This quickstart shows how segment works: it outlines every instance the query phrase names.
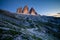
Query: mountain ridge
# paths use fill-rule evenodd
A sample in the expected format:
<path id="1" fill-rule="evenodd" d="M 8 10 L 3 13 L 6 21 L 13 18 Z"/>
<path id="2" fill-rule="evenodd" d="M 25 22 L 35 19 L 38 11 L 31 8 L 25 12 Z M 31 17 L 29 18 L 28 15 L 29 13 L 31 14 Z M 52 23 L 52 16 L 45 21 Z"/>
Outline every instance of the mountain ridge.
<path id="1" fill-rule="evenodd" d="M 1 29 L 0 34 L 1 37 L 0 38 L 2 40 L 59 40 L 60 36 L 59 37 L 60 33 L 60 20 L 59 22 L 60 18 L 53 17 L 47 16 L 34 15 L 30 15 L 20 14 L 8 12 L 9 11 L 0 10 L 0 31 Z"/>

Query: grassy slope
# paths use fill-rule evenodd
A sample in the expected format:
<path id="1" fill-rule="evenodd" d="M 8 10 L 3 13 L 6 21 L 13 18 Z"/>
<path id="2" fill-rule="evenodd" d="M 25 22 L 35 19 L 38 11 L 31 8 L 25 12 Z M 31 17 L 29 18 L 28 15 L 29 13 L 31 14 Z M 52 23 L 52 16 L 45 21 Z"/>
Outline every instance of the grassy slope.
<path id="1" fill-rule="evenodd" d="M 31 29 L 31 28 L 38 28 L 38 32 L 40 32 L 41 29 L 40 29 L 40 27 L 44 27 L 49 30 L 47 30 L 47 33 L 49 33 L 53 35 L 56 37 L 60 38 L 59 34 L 60 35 L 60 32 L 53 31 L 52 29 L 57 28 L 59 30 L 60 27 L 59 26 L 60 26 L 60 24 L 58 25 L 57 24 L 52 24 L 50 20 L 48 22 L 42 22 L 42 21 L 34 21 L 34 20 L 29 20 L 29 18 L 28 18 L 26 20 L 24 18 L 21 17 L 20 18 L 15 17 L 15 15 L 12 14 L 9 14 L 7 13 L 7 14 L 4 14 L 5 12 L 0 11 L 0 13 L 2 13 L 3 16 L 2 17 L 0 17 L 0 38 L 1 40 L 13 40 L 14 38 L 19 37 L 17 35 L 22 35 L 21 38 L 26 40 L 29 40 L 30 39 L 31 40 L 32 39 L 33 40 L 34 39 L 34 40 L 44 40 L 44 38 L 42 39 L 42 38 L 36 36 L 36 35 L 31 35 L 28 33 L 27 34 L 26 33 L 24 34 L 24 32 L 27 32 L 27 31 L 25 31 L 26 29 Z M 14 20 L 21 21 L 24 23 L 25 21 L 28 22 L 30 25 L 29 26 L 26 26 L 20 23 L 20 24 L 18 24 Z M 6 16 L 7 18 L 11 18 L 14 19 L 14 20 L 9 20 L 4 18 Z M 56 40 L 56 39 L 53 38 L 53 39 L 51 38 L 51 39 L 48 38 L 47 40 Z M 23 32 L 22 29 L 24 29 Z M 56 19 L 55 17 L 54 19 Z M 52 29 L 49 28 L 52 28 Z M 4 16 L 4 15 L 6 15 Z M 47 35 L 49 35 L 47 34 Z M 1 15 L 1 14 L 0 14 Z M 3 17 L 4 16 L 4 17 Z M 35 17 L 35 16 L 34 16 Z M 58 40 L 58 39 L 57 40 Z"/>

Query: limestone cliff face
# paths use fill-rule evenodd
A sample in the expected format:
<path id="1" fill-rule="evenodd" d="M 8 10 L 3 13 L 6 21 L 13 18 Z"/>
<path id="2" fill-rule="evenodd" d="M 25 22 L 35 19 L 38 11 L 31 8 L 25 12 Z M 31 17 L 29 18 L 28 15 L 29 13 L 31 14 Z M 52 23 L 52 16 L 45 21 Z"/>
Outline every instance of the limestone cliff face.
<path id="1" fill-rule="evenodd" d="M 25 14 L 29 13 L 28 10 L 28 6 L 26 5 L 23 9 L 23 13 Z"/>
<path id="2" fill-rule="evenodd" d="M 23 8 L 23 11 L 21 7 L 17 9 L 17 13 L 20 14 L 20 13 L 23 14 L 35 15 L 37 15 L 37 13 L 34 8 L 31 8 L 29 12 L 29 9 L 27 5 Z"/>
<path id="3" fill-rule="evenodd" d="M 18 14 L 22 13 L 22 8 L 21 7 L 17 9 L 17 13 L 20 13 Z"/>
<path id="4" fill-rule="evenodd" d="M 37 14 L 34 8 L 31 8 L 29 13 L 32 15 L 37 15 Z"/>

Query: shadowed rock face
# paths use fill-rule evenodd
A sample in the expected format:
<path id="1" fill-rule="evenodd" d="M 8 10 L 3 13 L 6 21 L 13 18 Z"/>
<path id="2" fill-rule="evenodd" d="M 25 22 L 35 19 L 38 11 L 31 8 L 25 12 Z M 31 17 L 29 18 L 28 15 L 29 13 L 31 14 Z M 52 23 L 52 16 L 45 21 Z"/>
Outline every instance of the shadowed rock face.
<path id="1" fill-rule="evenodd" d="M 34 8 L 31 8 L 29 13 L 32 15 L 37 15 L 37 14 Z"/>
<path id="2" fill-rule="evenodd" d="M 22 8 L 21 7 L 17 9 L 17 13 L 22 13 Z"/>
<path id="3" fill-rule="evenodd" d="M 23 9 L 23 13 L 26 14 L 28 13 L 28 6 L 26 5 Z"/>

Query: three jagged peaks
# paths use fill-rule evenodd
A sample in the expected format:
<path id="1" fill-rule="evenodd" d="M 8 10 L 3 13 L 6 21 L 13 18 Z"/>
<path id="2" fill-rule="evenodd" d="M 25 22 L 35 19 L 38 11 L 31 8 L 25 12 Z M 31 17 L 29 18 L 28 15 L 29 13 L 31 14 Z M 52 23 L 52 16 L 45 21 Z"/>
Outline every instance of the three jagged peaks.
<path id="1" fill-rule="evenodd" d="M 29 12 L 29 9 L 27 5 L 22 9 L 22 7 L 18 8 L 17 11 L 18 14 L 26 14 L 33 15 L 37 15 L 37 13 L 34 8 L 31 8 Z"/>

